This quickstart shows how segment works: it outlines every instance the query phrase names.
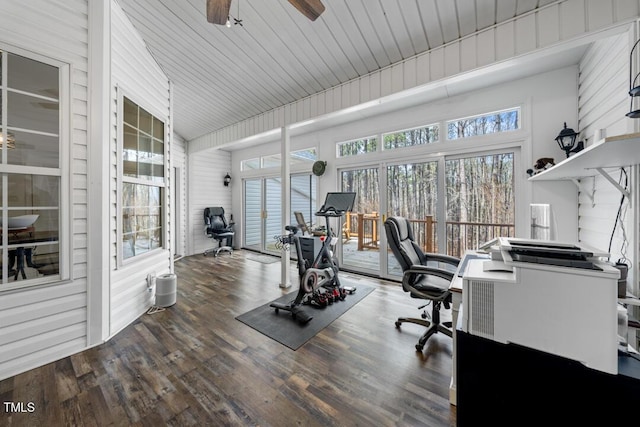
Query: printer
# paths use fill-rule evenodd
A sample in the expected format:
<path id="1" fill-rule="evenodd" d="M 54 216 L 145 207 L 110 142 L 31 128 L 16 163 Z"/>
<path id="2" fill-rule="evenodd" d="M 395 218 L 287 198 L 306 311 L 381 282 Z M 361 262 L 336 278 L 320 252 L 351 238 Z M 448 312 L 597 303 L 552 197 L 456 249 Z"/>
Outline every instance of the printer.
<path id="1" fill-rule="evenodd" d="M 613 374 L 617 374 L 617 284 L 619 270 L 598 259 L 607 255 L 584 245 L 527 239 L 507 238 L 498 238 L 486 245 L 490 258 L 469 260 L 463 272 L 463 291 L 462 328 L 465 332 L 503 343 L 513 343 L 578 361 L 591 368 Z"/>

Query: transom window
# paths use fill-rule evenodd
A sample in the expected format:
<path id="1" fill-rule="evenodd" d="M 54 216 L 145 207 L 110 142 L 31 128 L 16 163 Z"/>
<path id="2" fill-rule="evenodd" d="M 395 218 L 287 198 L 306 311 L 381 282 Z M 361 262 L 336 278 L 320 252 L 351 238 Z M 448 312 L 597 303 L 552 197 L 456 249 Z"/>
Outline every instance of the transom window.
<path id="1" fill-rule="evenodd" d="M 336 144 L 338 158 L 343 157 L 352 156 L 360 154 L 376 152 L 378 144 L 377 141 L 377 137 L 373 136 L 372 137 L 368 137 L 350 141 L 342 142 Z"/>
<path id="2" fill-rule="evenodd" d="M 1 235 L 0 242 L 1 273 L 0 290 L 14 288 L 24 284 L 45 283 L 60 279 L 60 213 L 63 170 L 60 162 L 61 144 L 61 69 L 55 66 L 5 51 L 0 51 L 1 83 L 0 130 L 0 225 Z"/>
<path id="3" fill-rule="evenodd" d="M 254 158 L 241 161 L 241 171 L 280 167 L 281 165 L 281 155 L 279 154 L 267 155 L 258 158 Z M 290 152 L 290 164 L 297 164 L 313 162 L 317 159 L 316 148 L 309 148 Z"/>
<path id="4" fill-rule="evenodd" d="M 123 141 L 122 162 L 123 166 L 122 189 L 122 212 L 121 253 L 124 260 L 158 249 L 163 247 L 163 227 L 165 172 L 165 123 L 127 98 L 123 96 Z"/>
<path id="5" fill-rule="evenodd" d="M 427 126 L 386 134 L 383 137 L 385 150 L 408 147 L 427 144 L 437 142 L 439 138 L 439 124 L 432 124 Z"/>
<path id="6" fill-rule="evenodd" d="M 453 120 L 447 122 L 447 140 L 453 140 L 482 135 L 511 131 L 520 129 L 520 108 L 515 108 L 474 116 Z"/>

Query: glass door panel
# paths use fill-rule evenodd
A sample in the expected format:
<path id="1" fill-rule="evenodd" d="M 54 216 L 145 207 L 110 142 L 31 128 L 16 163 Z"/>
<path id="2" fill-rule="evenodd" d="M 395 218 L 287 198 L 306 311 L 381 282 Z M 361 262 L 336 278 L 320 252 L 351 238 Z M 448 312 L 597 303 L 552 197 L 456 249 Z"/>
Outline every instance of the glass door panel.
<path id="1" fill-rule="evenodd" d="M 379 214 L 380 201 L 379 196 L 379 171 L 377 167 L 341 171 L 341 191 L 350 191 L 357 192 L 353 211 L 343 219 L 341 253 L 342 265 L 355 271 L 372 272 L 379 273 L 380 258 L 379 251 L 380 238 L 381 226 Z"/>
<path id="2" fill-rule="evenodd" d="M 244 247 L 250 249 L 262 252 L 279 253 L 275 246 L 275 242 L 274 236 L 282 235 L 281 228 L 281 182 L 280 178 L 266 178 L 262 179 L 245 179 L 244 184 Z"/>
<path id="3" fill-rule="evenodd" d="M 316 205 L 316 176 L 309 174 L 295 175 L 291 176 L 290 201 L 291 199 L 291 216 L 289 220 L 289 224 L 298 224 L 293 212 L 301 212 L 307 225 L 316 224 L 315 214 L 317 210 Z"/>
<path id="4" fill-rule="evenodd" d="M 510 152 L 445 160 L 446 189 L 446 248 L 447 254 L 459 257 L 468 249 L 475 249 L 481 244 L 495 237 L 501 236 L 506 237 L 513 236 L 515 232 L 514 153 Z"/>
<path id="5" fill-rule="evenodd" d="M 264 200 L 265 208 L 265 226 L 264 251 L 275 254 L 279 254 L 282 252 L 276 248 L 276 237 L 281 236 L 284 232 L 282 225 L 281 178 L 265 178 L 265 196 Z"/>
<path id="6" fill-rule="evenodd" d="M 437 252 L 436 221 L 438 186 L 438 160 L 420 163 L 412 163 L 387 166 L 386 172 L 387 178 L 387 216 L 401 216 L 409 219 L 413 227 L 414 240 L 426 252 Z M 387 254 L 387 276 L 402 277 L 402 270 L 393 253 L 388 249 Z"/>
<path id="7" fill-rule="evenodd" d="M 244 182 L 244 236 L 243 248 L 244 247 L 258 251 L 262 251 L 262 214 L 263 210 L 262 205 L 263 195 L 262 186 L 262 179 L 247 179 Z"/>

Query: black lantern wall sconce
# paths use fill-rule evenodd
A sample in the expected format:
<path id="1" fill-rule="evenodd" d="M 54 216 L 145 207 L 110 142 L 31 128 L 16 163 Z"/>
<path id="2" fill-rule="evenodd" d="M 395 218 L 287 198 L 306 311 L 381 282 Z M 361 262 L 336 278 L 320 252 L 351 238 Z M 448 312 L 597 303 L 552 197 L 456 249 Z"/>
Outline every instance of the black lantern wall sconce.
<path id="1" fill-rule="evenodd" d="M 224 177 L 223 182 L 225 187 L 228 187 L 231 181 L 231 177 L 228 172 Z"/>
<path id="2" fill-rule="evenodd" d="M 562 150 L 565 151 L 567 159 L 571 153 L 576 153 L 580 151 L 585 147 L 583 141 L 579 141 L 576 145 L 576 139 L 578 135 L 578 132 L 576 132 L 571 128 L 567 128 L 566 121 L 563 128 L 555 139 Z"/>
<path id="3" fill-rule="evenodd" d="M 629 60 L 629 85 L 630 107 L 630 111 L 626 115 L 627 117 L 632 118 L 640 118 L 640 109 L 634 109 L 634 101 L 640 94 L 640 87 L 637 81 L 640 76 L 640 72 L 638 72 L 633 76 L 634 71 L 633 60 L 633 55 L 634 51 L 637 47 L 640 42 L 640 40 L 636 41 L 631 50 Z M 636 72 L 638 68 L 636 64 Z"/>

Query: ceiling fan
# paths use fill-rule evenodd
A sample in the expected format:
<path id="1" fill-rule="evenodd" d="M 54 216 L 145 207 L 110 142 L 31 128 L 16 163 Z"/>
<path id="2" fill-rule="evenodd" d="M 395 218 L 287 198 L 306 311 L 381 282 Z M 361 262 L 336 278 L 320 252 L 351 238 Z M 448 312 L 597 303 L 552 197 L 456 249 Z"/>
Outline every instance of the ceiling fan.
<path id="1" fill-rule="evenodd" d="M 231 4 L 231 0 L 207 0 L 207 20 L 211 23 L 221 25 L 225 25 L 229 18 L 229 13 Z M 295 8 L 312 21 L 314 21 L 324 12 L 325 8 L 321 1 L 322 0 L 288 0 Z"/>

